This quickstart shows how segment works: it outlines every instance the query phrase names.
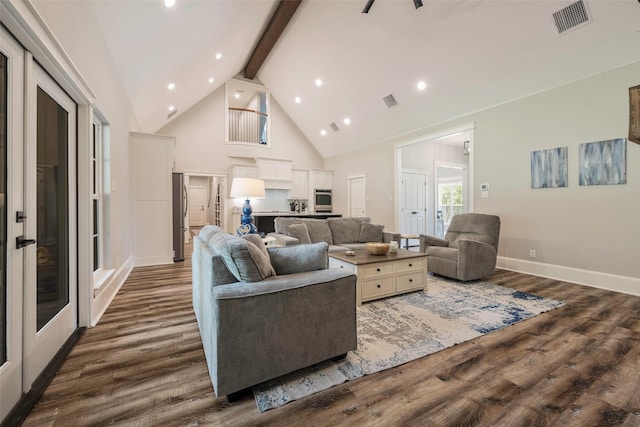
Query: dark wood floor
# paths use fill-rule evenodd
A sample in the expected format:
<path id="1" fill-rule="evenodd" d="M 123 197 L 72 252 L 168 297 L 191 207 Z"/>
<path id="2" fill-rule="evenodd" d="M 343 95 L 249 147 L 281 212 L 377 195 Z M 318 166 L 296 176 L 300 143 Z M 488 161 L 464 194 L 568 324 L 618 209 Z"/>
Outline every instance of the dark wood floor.
<path id="1" fill-rule="evenodd" d="M 26 421 L 25 425 L 144 425 L 153 426 L 238 425 L 329 426 L 336 425 L 383 426 L 640 426 L 640 298 L 548 279 L 503 271 L 496 272 L 491 281 L 511 288 L 569 302 L 566 306 L 399 367 L 352 381 L 270 411 L 259 414 L 251 394 L 230 405 L 225 398 L 216 398 L 209 379 L 197 327 L 191 305 L 191 266 L 188 253 L 187 261 L 172 266 L 136 268 L 97 326 L 85 333 Z"/>

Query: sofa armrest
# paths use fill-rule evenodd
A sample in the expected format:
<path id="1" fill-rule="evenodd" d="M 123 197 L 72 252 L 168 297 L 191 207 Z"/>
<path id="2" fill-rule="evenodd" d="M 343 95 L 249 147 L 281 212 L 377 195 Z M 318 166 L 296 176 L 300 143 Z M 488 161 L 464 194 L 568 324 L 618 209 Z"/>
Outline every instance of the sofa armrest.
<path id="1" fill-rule="evenodd" d="M 268 236 L 274 237 L 278 240 L 278 244 L 285 246 L 291 246 L 299 244 L 299 240 L 297 238 L 278 233 L 272 232 L 273 233 L 268 233 Z"/>
<path id="2" fill-rule="evenodd" d="M 383 231 L 383 242 L 385 243 L 389 243 L 392 241 L 396 241 L 400 247 L 401 245 L 401 240 L 400 233 L 391 232 L 387 232 Z"/>
<path id="3" fill-rule="evenodd" d="M 496 249 L 490 244 L 471 240 L 464 240 L 460 239 L 458 243 L 459 256 L 458 257 L 458 279 L 463 280 L 469 280 L 469 278 L 474 278 L 487 277 L 492 274 L 495 270 L 497 255 Z"/>
<path id="4" fill-rule="evenodd" d="M 449 241 L 435 236 L 425 235 L 420 234 L 420 252 L 425 253 L 428 246 L 432 246 L 449 247 Z"/>

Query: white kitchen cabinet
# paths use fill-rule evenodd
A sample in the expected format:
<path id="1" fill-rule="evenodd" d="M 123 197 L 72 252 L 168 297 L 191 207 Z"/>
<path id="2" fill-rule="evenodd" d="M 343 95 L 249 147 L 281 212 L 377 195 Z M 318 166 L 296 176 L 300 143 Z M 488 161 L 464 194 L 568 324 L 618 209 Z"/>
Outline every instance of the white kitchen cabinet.
<path id="1" fill-rule="evenodd" d="M 292 161 L 273 159 L 259 158 L 255 160 L 258 170 L 258 177 L 265 181 L 265 188 L 274 189 L 292 189 Z"/>
<path id="2" fill-rule="evenodd" d="M 259 166 L 255 165 L 235 164 L 231 166 L 231 177 L 234 178 L 240 177 L 243 178 L 251 178 L 258 179 L 258 167 Z"/>
<path id="3" fill-rule="evenodd" d="M 310 190 L 313 191 L 316 189 L 333 189 L 333 171 L 329 170 L 313 169 L 310 172 Z"/>
<path id="4" fill-rule="evenodd" d="M 292 172 L 292 188 L 290 192 L 289 199 L 300 199 L 305 200 L 309 198 L 309 172 L 306 170 L 293 169 Z"/>

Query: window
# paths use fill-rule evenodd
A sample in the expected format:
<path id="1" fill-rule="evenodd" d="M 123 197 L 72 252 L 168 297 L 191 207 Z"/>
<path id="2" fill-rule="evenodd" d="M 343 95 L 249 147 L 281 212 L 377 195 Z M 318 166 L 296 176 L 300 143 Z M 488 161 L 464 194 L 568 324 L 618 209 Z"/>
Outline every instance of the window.
<path id="1" fill-rule="evenodd" d="M 99 288 L 113 270 L 109 270 L 110 264 L 109 202 L 109 192 L 110 174 L 108 158 L 109 150 L 109 127 L 105 120 L 101 119 L 96 113 L 93 120 L 91 150 L 90 156 L 91 160 L 91 169 L 90 173 L 91 179 L 91 239 L 92 255 L 91 259 L 94 282 L 94 289 Z"/>
<path id="2" fill-rule="evenodd" d="M 102 211 L 103 203 L 102 176 L 102 123 L 95 117 L 93 125 L 93 129 L 91 153 L 91 171 L 92 181 L 91 185 L 92 191 L 92 235 L 93 257 L 92 261 L 94 273 L 103 267 L 103 215 Z"/>

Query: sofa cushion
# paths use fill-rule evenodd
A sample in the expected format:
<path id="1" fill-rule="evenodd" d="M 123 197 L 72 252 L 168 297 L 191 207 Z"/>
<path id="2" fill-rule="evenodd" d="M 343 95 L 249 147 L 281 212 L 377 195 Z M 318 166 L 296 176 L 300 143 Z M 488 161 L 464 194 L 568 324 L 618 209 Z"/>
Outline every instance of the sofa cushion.
<path id="1" fill-rule="evenodd" d="M 372 242 L 383 242 L 383 235 L 384 225 L 378 225 L 367 223 L 362 223 L 358 239 L 356 241 L 361 243 Z"/>
<path id="2" fill-rule="evenodd" d="M 328 246 L 325 241 L 317 243 L 307 244 L 284 247 L 272 247 L 268 248 L 269 255 L 273 266 L 277 275 L 284 275 L 324 269 L 328 268 Z"/>
<path id="3" fill-rule="evenodd" d="M 312 243 L 325 242 L 330 245 L 334 244 L 332 234 L 327 221 L 326 220 L 310 219 L 304 222 L 306 226 Z"/>
<path id="4" fill-rule="evenodd" d="M 297 238 L 300 244 L 307 244 L 311 243 L 311 241 L 307 227 L 304 223 L 300 224 L 292 224 L 286 227 L 287 235 L 291 237 Z"/>
<path id="5" fill-rule="evenodd" d="M 244 238 L 232 235 L 225 232 L 217 232 L 212 234 L 209 240 L 209 245 L 219 253 L 223 260 L 226 267 L 234 276 L 238 280 L 244 282 L 252 282 L 259 281 L 276 274 L 270 262 L 269 257 L 262 251 L 261 247 Z"/>
<path id="6" fill-rule="evenodd" d="M 361 224 L 370 222 L 370 219 L 366 217 L 361 218 L 329 218 L 327 221 L 332 233 L 333 243 L 337 245 L 344 243 L 353 243 L 358 242 L 361 229 Z"/>

